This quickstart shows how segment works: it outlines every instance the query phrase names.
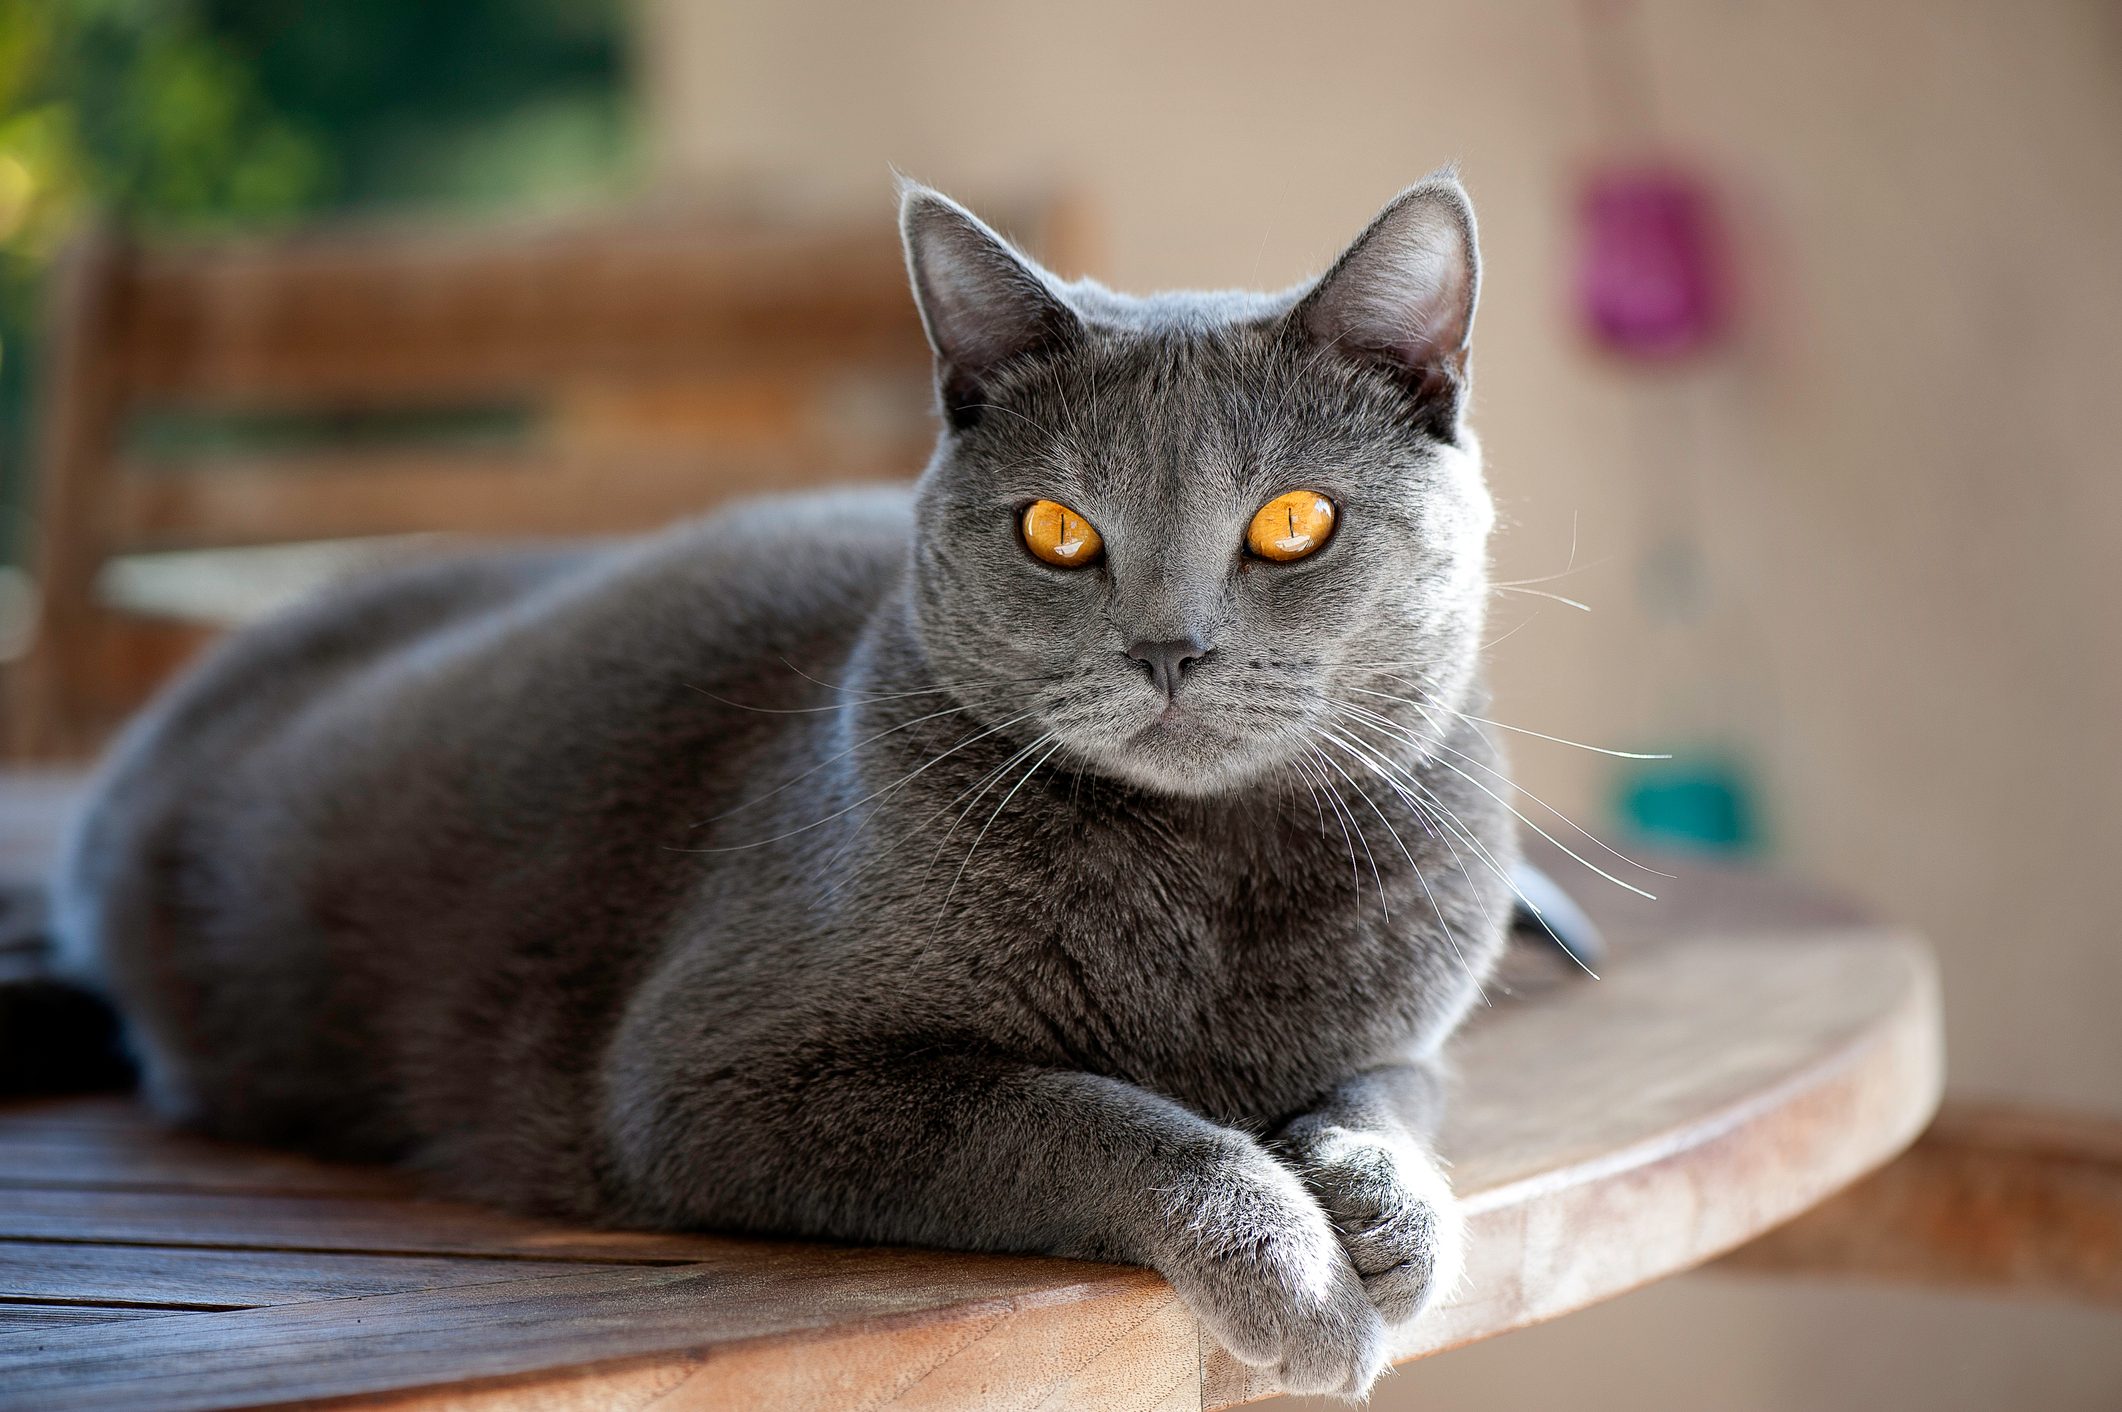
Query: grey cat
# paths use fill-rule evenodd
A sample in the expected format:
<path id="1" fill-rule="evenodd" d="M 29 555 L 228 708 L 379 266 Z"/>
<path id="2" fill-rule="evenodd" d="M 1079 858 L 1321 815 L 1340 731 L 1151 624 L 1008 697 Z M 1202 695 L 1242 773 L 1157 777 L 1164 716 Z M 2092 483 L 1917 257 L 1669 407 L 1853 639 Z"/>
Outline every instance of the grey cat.
<path id="1" fill-rule="evenodd" d="M 633 545 L 520 549 L 395 571 L 234 638 L 140 718 L 116 748 L 61 864 L 53 915 L 68 971 L 118 999 L 159 1111 L 206 1132 L 415 1164 L 456 1194 L 582 1219 L 1120 1259 L 1161 1270 L 1224 1345 L 1296 1389 L 1362 1394 L 1383 1365 L 1386 1332 L 1459 1278 L 1462 1223 L 1431 1150 L 1440 1051 L 1502 947 L 1515 855 L 1493 747 L 1476 722 L 1491 504 L 1464 411 L 1478 271 L 1472 210 L 1456 178 L 1442 174 L 1401 194 L 1316 283 L 1281 293 L 1125 295 L 1052 277 L 947 198 L 915 185 L 903 191 L 902 230 L 947 424 L 917 486 L 755 502 Z"/>

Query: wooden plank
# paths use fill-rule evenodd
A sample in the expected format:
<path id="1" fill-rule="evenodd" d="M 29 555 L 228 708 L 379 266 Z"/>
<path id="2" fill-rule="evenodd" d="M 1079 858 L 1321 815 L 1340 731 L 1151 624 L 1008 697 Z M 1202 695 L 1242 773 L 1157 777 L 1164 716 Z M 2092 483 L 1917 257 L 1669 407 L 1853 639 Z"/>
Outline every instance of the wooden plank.
<path id="1" fill-rule="evenodd" d="M 523 1218 L 478 1206 L 441 1201 L 328 1196 L 306 1197 L 175 1191 L 125 1191 L 16 1188 L 0 1198 L 0 1239 L 363 1253 L 511 1255 L 560 1260 L 666 1262 L 717 1258 L 744 1244 L 719 1237 L 657 1232 L 607 1231 Z"/>
<path id="2" fill-rule="evenodd" d="M 457 235 L 432 232 L 325 234 L 144 251 L 127 272 L 123 358 L 134 391 L 147 399 L 252 406 L 295 403 L 434 402 L 531 390 L 569 376 L 724 369 L 791 361 L 924 363 L 927 358 L 889 221 L 827 230 L 700 224 L 659 228 L 609 222 Z"/>
<path id="3" fill-rule="evenodd" d="M 794 451 L 725 456 L 698 449 L 660 455 L 561 453 L 520 448 L 304 454 L 219 463 L 206 468 L 128 466 L 111 487 L 109 544 L 128 550 L 228 546 L 436 531 L 502 536 L 566 536 L 651 530 L 737 495 L 832 482 L 912 476 L 920 459 L 902 446 L 865 456 L 806 459 Z"/>
<path id="4" fill-rule="evenodd" d="M 903 1407 L 980 1405 L 962 1399 L 1000 1376 L 1019 1386 L 1066 1386 L 1119 1344 L 1114 1377 L 1097 1376 L 1093 1387 L 1123 1380 L 1179 1389 L 1195 1374 L 1194 1324 L 1166 1285 L 1145 1272 L 1094 1265 L 901 1251 L 837 1252 L 788 1244 L 776 1253 L 708 1266 L 612 1269 L 464 1289 L 185 1317 L 118 1329 L 82 1328 L 60 1343 L 18 1334 L 0 1336 L 0 1406 L 46 1409 L 125 1407 L 163 1412 L 315 1399 L 365 1383 L 370 1393 L 658 1352 L 685 1366 L 771 1338 L 783 1341 L 779 1354 L 744 1361 L 738 1406 L 852 1406 L 835 1373 L 885 1379 Z M 805 1384 L 833 1400 L 793 1403 L 785 1394 Z M 954 1362 L 959 1365 L 916 1397 L 907 1393 Z M 1137 1406 L 1192 1406 L 1162 1394 Z M 1112 1406 L 1079 1396 L 1053 1406 Z M 858 1355 L 900 1350 L 879 1364 Z M 838 1357 L 819 1341 L 844 1340 Z M 798 1351 L 804 1368 L 790 1372 L 791 1351 Z"/>
<path id="5" fill-rule="evenodd" d="M 29 1301 L 0 1301 L 0 1335 L 21 1333 L 44 1334 L 85 1325 L 128 1323 L 144 1319 L 164 1318 L 182 1314 L 187 1311 L 173 1309 L 112 1307 L 89 1305 L 46 1304 Z"/>
<path id="6" fill-rule="evenodd" d="M 101 629 L 107 621 L 94 601 L 93 584 L 104 546 L 99 529 L 112 470 L 110 459 L 121 424 L 122 380 L 113 350 L 125 315 L 119 284 L 128 253 L 122 243 L 94 231 L 73 243 L 47 289 L 48 330 L 42 370 L 44 387 L 31 564 L 38 590 L 28 652 L 0 677 L 8 699 L 0 717 L 8 754 L 16 758 L 53 757 L 73 747 L 73 723 L 93 705 Z"/>
<path id="7" fill-rule="evenodd" d="M 0 1297 L 16 1300 L 81 1301 L 108 1304 L 154 1304 L 231 1309 L 504 1282 L 581 1271 L 578 1263 L 468 1257 L 405 1257 L 0 1241 Z"/>
<path id="8" fill-rule="evenodd" d="M 1759 1272 L 1825 1274 L 2018 1292 L 2113 1304 L 2122 1302 L 2122 1121 L 2103 1116 L 2037 1112 L 1990 1105 L 1949 1103 L 1926 1133 L 1896 1161 L 1796 1220 L 1733 1253 L 1726 1266 Z"/>
<path id="9" fill-rule="evenodd" d="M 154 1129 L 83 1126 L 0 1130 L 0 1188 L 29 1186 L 99 1189 L 225 1190 L 273 1194 L 411 1196 L 415 1189 L 410 1177 L 386 1168 L 324 1163 L 298 1155 L 235 1145 Z"/>
<path id="10" fill-rule="evenodd" d="M 974 1307 L 943 1321 L 889 1321 L 804 1338 L 797 1358 L 775 1339 L 714 1348 L 705 1355 L 591 1367 L 552 1377 L 511 1378 L 333 1401 L 343 1412 L 523 1412 L 602 1412 L 615 1407 L 654 1407 L 657 1412 L 718 1412 L 751 1407 L 823 1412 L 890 1407 L 895 1412 L 1013 1409 L 1024 1412 L 1193 1412 L 1201 1406 L 1196 1326 L 1182 1304 L 1161 1284 L 1153 1282 L 1070 1304 L 1020 1302 L 1006 1308 Z"/>

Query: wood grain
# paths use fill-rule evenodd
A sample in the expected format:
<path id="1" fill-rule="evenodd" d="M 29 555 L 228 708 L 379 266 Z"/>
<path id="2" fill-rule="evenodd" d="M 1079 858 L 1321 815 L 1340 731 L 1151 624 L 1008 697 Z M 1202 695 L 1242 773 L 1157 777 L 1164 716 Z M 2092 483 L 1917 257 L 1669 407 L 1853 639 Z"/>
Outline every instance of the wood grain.
<path id="1" fill-rule="evenodd" d="M 920 1252 L 865 1252 L 869 1259 L 819 1259 L 817 1251 L 788 1246 L 784 1257 L 704 1266 L 602 1268 L 515 1282 L 185 1317 L 144 1327 L 82 1327 L 57 1346 L 19 1334 L 0 1336 L 0 1405 L 62 1409 L 122 1406 L 191 1409 L 311 1400 L 365 1384 L 369 1389 L 407 1388 L 652 1355 L 662 1362 L 690 1363 L 715 1350 L 777 1340 L 770 1376 L 787 1388 L 811 1381 L 808 1346 L 817 1338 L 937 1328 L 944 1343 L 1010 1349 L 1023 1311 L 1061 1305 L 1075 1312 L 1036 1319 L 1051 1349 L 1090 1358 L 1097 1329 L 1118 1335 L 1132 1313 L 1143 1322 L 1176 1301 L 1162 1282 L 1143 1272 L 1033 1260 L 977 1259 Z M 1191 1338 L 1178 1342 L 1191 1365 Z"/>
<path id="2" fill-rule="evenodd" d="M 40 1303 L 32 1301 L 0 1301 L 0 1334 L 27 1333 L 46 1336 L 56 1328 L 69 1328 L 92 1324 L 110 1324 L 182 1314 L 184 1310 L 147 1307 L 126 1307 Z"/>
<path id="3" fill-rule="evenodd" d="M 269 1250 L 261 1251 L 0 1240 L 0 1298 L 15 1300 L 84 1300 L 106 1305 L 137 1304 L 179 1306 L 197 1310 L 236 1309 L 512 1281 L 580 1271 L 580 1263 L 480 1257 L 406 1257 Z"/>
<path id="4" fill-rule="evenodd" d="M 282 1196 L 198 1191 L 15 1188 L 0 1201 L 0 1239 L 409 1254 L 481 1254 L 598 1261 L 676 1262 L 720 1256 L 732 1243 L 715 1237 L 660 1232 L 601 1230 L 522 1218 L 481 1207 L 444 1201 L 330 1196 Z"/>
<path id="5" fill-rule="evenodd" d="M 297 1155 L 237 1146 L 150 1128 L 80 1126 L 10 1131 L 0 1123 L 0 1192 L 9 1187 L 55 1185 L 78 1189 L 163 1189 L 378 1196 L 411 1195 L 415 1187 L 410 1177 L 390 1170 L 323 1163 Z"/>
<path id="6" fill-rule="evenodd" d="M 2122 1121 L 2103 1116 L 2032 1111 L 1974 1103 L 1948 1104 L 1916 1144 L 1898 1160 L 1790 1223 L 1736 1252 L 1725 1264 L 1757 1272 L 1827 1274 L 2026 1293 L 2112 1304 L 2122 1303 Z"/>

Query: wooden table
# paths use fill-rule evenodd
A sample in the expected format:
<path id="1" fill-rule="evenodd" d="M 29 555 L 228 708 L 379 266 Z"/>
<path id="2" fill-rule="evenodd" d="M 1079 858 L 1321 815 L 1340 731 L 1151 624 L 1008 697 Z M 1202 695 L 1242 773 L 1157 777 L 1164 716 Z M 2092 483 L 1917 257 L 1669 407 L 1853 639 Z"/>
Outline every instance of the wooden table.
<path id="1" fill-rule="evenodd" d="M 206 1143 L 156 1130 L 129 1101 L 45 1101 L 0 1108 L 0 1408 L 212 1409 L 313 1402 L 372 1409 L 808 1408 L 1169 1410 L 1224 1407 L 1274 1393 L 1270 1378 L 1224 1355 L 1154 1273 L 1071 1262 L 580 1229 L 421 1199 L 400 1175 Z M 1751 875 L 1688 868 L 1655 905 L 1576 883 L 1615 947 L 1596 983 L 1533 951 L 1513 957 L 1500 992 L 1455 1044 L 1462 1088 L 1442 1142 L 1473 1227 L 1469 1279 L 1460 1295 L 1399 1336 L 1394 1358 L 1411 1359 L 1551 1318 L 1700 1263 L 1812 1206 L 1894 1155 L 1919 1133 L 1936 1105 L 1941 1070 L 1936 983 L 1922 943 L 1795 890 Z M 34 862 L 61 788 L 0 796 L 0 869 Z"/>

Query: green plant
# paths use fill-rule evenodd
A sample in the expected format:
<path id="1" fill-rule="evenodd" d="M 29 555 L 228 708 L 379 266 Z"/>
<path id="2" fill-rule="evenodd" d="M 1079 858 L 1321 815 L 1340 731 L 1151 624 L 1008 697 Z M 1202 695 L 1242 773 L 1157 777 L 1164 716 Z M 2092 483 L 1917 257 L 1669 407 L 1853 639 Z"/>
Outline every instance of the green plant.
<path id="1" fill-rule="evenodd" d="M 361 206 L 490 206 L 607 188 L 626 179 L 631 135 L 621 0 L 0 0 L 0 517 L 0 563 L 18 550 L 26 485 L 21 473 L 40 290 L 54 257 L 74 230 L 89 219 L 148 233 L 267 228 Z"/>

